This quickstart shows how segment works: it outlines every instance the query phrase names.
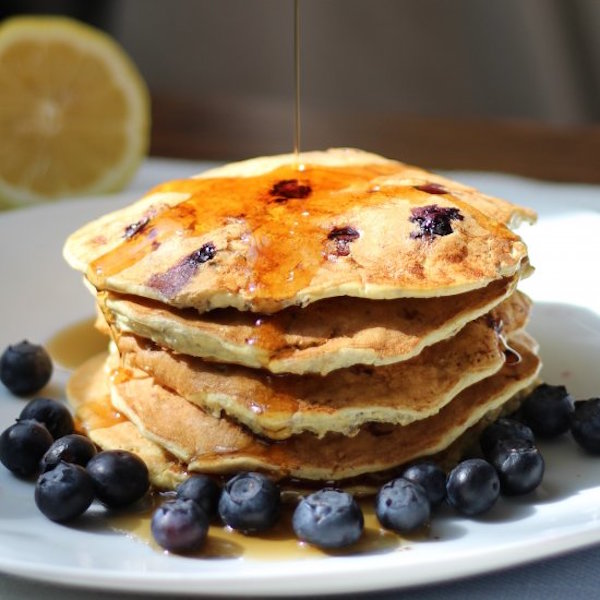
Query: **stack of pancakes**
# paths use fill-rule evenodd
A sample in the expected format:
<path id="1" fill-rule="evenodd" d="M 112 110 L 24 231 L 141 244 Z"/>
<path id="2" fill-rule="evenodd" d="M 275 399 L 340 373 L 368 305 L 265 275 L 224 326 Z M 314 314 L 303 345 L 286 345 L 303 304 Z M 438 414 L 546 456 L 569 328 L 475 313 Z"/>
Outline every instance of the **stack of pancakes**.
<path id="1" fill-rule="evenodd" d="M 84 428 L 100 448 L 133 450 L 146 460 L 155 486 L 170 489 L 190 473 L 230 474 L 244 470 L 261 470 L 284 482 L 335 482 L 338 486 L 380 481 L 410 461 L 435 455 L 440 460 L 454 460 L 478 429 L 501 412 L 514 408 L 523 392 L 535 381 L 540 367 L 535 341 L 523 331 L 532 305 L 516 284 L 531 271 L 526 246 L 512 229 L 523 220 L 533 222 L 535 213 L 420 169 L 357 150 L 337 149 L 320 152 L 259 158 L 218 168 L 197 177 L 165 183 L 131 206 L 98 219 L 71 235 L 64 248 L 67 261 L 82 273 L 96 297 L 102 326 L 112 336 L 111 354 L 86 363 L 72 378 L 68 392 Z"/>

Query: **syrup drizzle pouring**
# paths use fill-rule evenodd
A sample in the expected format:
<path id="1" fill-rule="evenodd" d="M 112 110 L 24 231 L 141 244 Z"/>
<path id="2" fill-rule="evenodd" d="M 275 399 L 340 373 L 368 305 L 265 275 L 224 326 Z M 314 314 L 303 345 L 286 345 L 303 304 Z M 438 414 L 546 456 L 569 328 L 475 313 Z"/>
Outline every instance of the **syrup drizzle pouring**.
<path id="1" fill-rule="evenodd" d="M 510 345 L 504 333 L 504 324 L 502 320 L 503 319 L 495 318 L 490 314 L 488 314 L 487 319 L 488 325 L 495 331 L 502 346 L 502 349 L 505 355 L 506 364 L 511 365 L 516 365 L 522 362 L 522 357 L 516 349 Z"/>
<path id="2" fill-rule="evenodd" d="M 294 116 L 294 152 L 296 165 L 299 171 L 304 171 L 304 165 L 300 163 L 300 19 L 299 0 L 294 0 L 294 77 L 295 93 Z"/>

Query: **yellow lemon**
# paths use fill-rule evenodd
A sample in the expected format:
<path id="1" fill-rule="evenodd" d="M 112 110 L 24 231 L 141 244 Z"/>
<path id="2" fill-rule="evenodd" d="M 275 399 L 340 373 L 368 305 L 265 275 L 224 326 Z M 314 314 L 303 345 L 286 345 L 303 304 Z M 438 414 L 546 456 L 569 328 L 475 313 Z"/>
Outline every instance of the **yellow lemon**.
<path id="1" fill-rule="evenodd" d="M 136 67 L 114 40 L 100 31 L 73 20 L 60 17 L 16 17 L 5 21 L 0 27 L 0 198 L 7 205 L 21 205 L 79 195 L 111 192 L 122 188 L 133 175 L 147 151 L 149 135 L 149 92 Z"/>

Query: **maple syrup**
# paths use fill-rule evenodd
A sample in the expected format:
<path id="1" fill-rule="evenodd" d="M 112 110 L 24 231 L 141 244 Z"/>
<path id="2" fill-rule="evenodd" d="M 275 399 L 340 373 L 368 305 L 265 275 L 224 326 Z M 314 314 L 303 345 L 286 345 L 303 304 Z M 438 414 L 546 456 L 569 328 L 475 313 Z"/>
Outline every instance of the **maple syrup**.
<path id="1" fill-rule="evenodd" d="M 97 289 L 105 289 L 107 279 L 136 264 L 171 238 L 201 237 L 236 222 L 249 232 L 244 238 L 249 250 L 226 267 L 240 276 L 239 288 L 228 290 L 232 295 L 242 293 L 253 301 L 253 309 L 268 312 L 278 309 L 273 303 L 291 297 L 308 285 L 323 263 L 324 251 L 331 229 L 342 227 L 353 227 L 352 223 L 339 222 L 340 216 L 355 207 L 384 205 L 388 200 L 395 186 L 382 187 L 378 193 L 362 194 L 359 186 L 368 186 L 373 178 L 397 172 L 395 164 L 373 164 L 353 167 L 325 167 L 306 165 L 300 180 L 294 166 L 286 165 L 259 176 L 239 178 L 207 178 L 178 180 L 161 184 L 153 191 L 185 193 L 190 197 L 174 206 L 155 207 L 144 226 L 130 225 L 125 228 L 119 245 L 91 263 L 87 276 Z M 164 273 L 150 273 L 146 285 L 156 288 L 166 299 L 174 297 L 197 271 L 218 262 L 220 248 L 215 247 L 212 256 L 202 264 L 194 262 L 191 254 Z M 420 193 L 414 190 L 415 202 L 420 202 Z M 202 246 L 216 243 L 211 239 Z"/>
<path id="2" fill-rule="evenodd" d="M 299 0 L 294 0 L 294 81 L 295 89 L 294 112 L 294 150 L 295 160 L 299 170 L 303 170 L 303 165 L 300 164 L 300 76 L 300 13 Z"/>
<path id="3" fill-rule="evenodd" d="M 361 539 L 351 547 L 335 550 L 323 550 L 300 541 L 296 538 L 291 525 L 294 506 L 290 504 L 284 505 L 280 519 L 272 529 L 259 535 L 245 535 L 218 524 L 211 525 L 204 547 L 191 556 L 201 559 L 218 559 L 238 558 L 275 561 L 304 559 L 331 556 L 350 556 L 390 552 L 406 546 L 412 542 L 430 537 L 429 528 L 424 528 L 405 538 L 380 527 L 374 512 L 372 499 L 363 499 L 359 501 L 365 520 L 365 526 Z M 136 511 L 123 511 L 110 514 L 107 518 L 107 525 L 113 530 L 131 537 L 160 552 L 166 552 L 154 541 L 150 527 L 153 510 L 171 494 L 154 494 L 150 495 L 148 501 Z"/>
<path id="4" fill-rule="evenodd" d="M 54 362 L 67 369 L 75 369 L 81 365 L 90 358 L 106 350 L 109 339 L 94 327 L 95 318 L 91 317 L 75 323 L 59 331 L 44 344 Z"/>
<path id="5" fill-rule="evenodd" d="M 271 561 L 321 557 L 329 555 L 352 555 L 380 553 L 393 551 L 413 541 L 430 537 L 429 529 L 424 528 L 404 538 L 380 527 L 374 512 L 372 495 L 358 499 L 365 518 L 365 528 L 360 541 L 347 549 L 333 550 L 322 550 L 299 541 L 292 530 L 291 523 L 294 504 L 299 492 L 285 491 L 282 495 L 284 503 L 281 517 L 275 527 L 257 536 L 247 536 L 217 524 L 210 527 L 206 544 L 195 556 L 202 559 L 221 558 L 244 558 Z M 112 407 L 108 398 L 108 375 L 101 367 L 107 355 L 102 353 L 86 362 L 69 381 L 68 396 L 76 414 L 77 429 L 82 432 L 115 425 L 127 420 Z M 142 502 L 133 508 L 120 511 L 107 511 L 106 527 L 147 544 L 157 551 L 163 551 L 153 539 L 150 528 L 152 513 L 160 503 L 173 496 L 172 492 L 161 493 L 153 492 Z M 291 490 L 304 490 L 304 494 L 314 490 L 304 482 L 290 480 L 282 483 L 282 489 L 286 490 L 285 484 L 289 485 Z M 115 376 L 128 377 L 126 370 L 118 369 Z M 315 490 L 328 484 L 312 482 Z M 223 476 L 221 484 L 226 480 Z"/>

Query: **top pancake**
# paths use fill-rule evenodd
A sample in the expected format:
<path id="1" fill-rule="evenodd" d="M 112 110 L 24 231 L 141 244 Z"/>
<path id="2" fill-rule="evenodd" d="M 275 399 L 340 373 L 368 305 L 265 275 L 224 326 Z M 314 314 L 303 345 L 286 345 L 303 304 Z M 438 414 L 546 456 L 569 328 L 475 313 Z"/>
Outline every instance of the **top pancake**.
<path id="1" fill-rule="evenodd" d="M 516 274 L 526 261 L 527 250 L 523 242 L 508 228 L 523 220 L 534 221 L 535 213 L 416 168 L 361 151 L 337 149 L 301 155 L 301 169 L 292 155 L 258 158 L 206 172 L 198 177 L 163 184 L 133 205 L 89 223 L 69 237 L 63 253 L 71 265 L 84 273 L 96 288 L 154 299 L 178 308 L 194 308 L 201 311 L 225 307 L 267 313 L 336 296 L 384 299 L 454 295 L 483 287 L 495 280 Z"/>

